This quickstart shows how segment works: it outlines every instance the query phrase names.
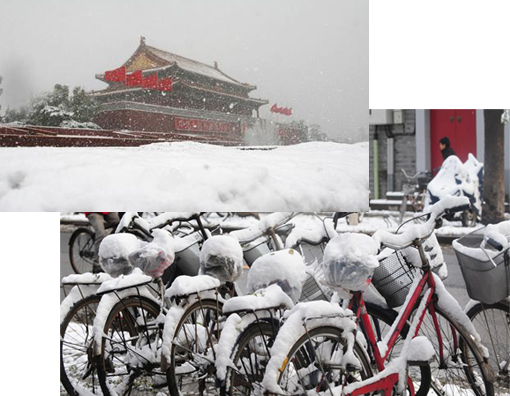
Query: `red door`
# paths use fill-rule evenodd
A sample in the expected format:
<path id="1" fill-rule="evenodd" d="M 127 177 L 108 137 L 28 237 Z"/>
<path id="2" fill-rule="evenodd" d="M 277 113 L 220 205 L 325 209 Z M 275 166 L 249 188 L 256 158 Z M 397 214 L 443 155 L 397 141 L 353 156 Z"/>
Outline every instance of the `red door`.
<path id="1" fill-rule="evenodd" d="M 469 153 L 471 153 L 476 156 L 476 110 L 430 110 L 430 126 L 431 148 L 431 165 L 432 169 L 436 169 L 440 167 L 443 161 L 442 155 L 439 146 L 439 140 L 444 137 L 449 137 L 451 146 L 459 158 L 462 162 L 466 161 Z"/>

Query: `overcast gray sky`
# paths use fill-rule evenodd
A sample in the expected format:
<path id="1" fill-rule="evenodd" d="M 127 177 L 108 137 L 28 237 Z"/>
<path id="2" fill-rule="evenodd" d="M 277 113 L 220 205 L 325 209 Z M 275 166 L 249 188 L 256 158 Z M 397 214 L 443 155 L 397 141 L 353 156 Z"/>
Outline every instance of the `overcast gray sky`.
<path id="1" fill-rule="evenodd" d="M 143 34 L 149 45 L 212 65 L 217 60 L 221 69 L 234 78 L 258 86 L 251 96 L 267 99 L 271 102 L 261 109 L 261 117 L 270 117 L 269 107 L 274 103 L 294 109 L 294 119 L 303 119 L 310 123 L 318 123 L 332 137 L 350 136 L 359 140 L 368 138 L 368 0 L 148 0 L 83 0 L 0 0 L 0 74 L 3 78 L 4 91 L 0 98 L 3 113 L 7 107 L 18 107 L 31 97 L 52 89 L 54 84 L 80 85 L 87 89 L 103 89 L 106 85 L 94 78 L 94 74 L 119 67 L 135 51 Z"/>

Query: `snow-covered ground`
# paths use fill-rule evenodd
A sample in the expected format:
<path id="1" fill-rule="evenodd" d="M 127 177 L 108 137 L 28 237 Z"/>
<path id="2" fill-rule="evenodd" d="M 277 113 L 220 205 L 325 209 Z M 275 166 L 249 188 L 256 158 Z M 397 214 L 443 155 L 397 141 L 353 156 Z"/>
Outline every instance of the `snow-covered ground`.
<path id="1" fill-rule="evenodd" d="M 155 211 L 191 211 L 195 210 L 224 211 L 358 211 L 369 210 L 369 162 L 368 142 L 353 144 L 343 144 L 327 142 L 312 142 L 266 150 L 241 150 L 237 148 L 184 142 L 180 143 L 164 143 L 132 148 L 0 148 L 0 211 L 74 211 L 78 210 L 97 211 L 114 208 L 124 210 L 135 207 L 151 209 Z"/>

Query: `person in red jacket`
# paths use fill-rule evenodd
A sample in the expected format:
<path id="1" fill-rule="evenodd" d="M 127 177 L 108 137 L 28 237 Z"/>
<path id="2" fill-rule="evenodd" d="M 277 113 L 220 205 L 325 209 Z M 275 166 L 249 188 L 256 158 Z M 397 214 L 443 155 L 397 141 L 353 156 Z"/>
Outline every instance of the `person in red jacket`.
<path id="1" fill-rule="evenodd" d="M 88 219 L 95 232 L 95 256 L 93 266 L 93 272 L 96 273 L 102 271 L 101 267 L 99 263 L 99 247 L 102 240 L 110 233 L 107 229 L 108 228 L 116 226 L 119 222 L 119 217 L 118 212 L 84 212 Z"/>

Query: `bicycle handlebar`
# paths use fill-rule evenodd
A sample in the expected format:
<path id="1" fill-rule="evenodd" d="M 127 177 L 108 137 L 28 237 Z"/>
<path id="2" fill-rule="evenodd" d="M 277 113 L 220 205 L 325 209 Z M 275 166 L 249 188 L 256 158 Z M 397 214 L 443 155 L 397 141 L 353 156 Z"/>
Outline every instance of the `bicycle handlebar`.
<path id="1" fill-rule="evenodd" d="M 430 207 L 429 218 L 424 224 L 415 224 L 407 230 L 400 234 L 395 234 L 382 229 L 375 232 L 372 237 L 380 246 L 384 246 L 396 250 L 400 250 L 412 245 L 417 241 L 425 240 L 430 237 L 437 225 L 437 221 L 445 215 L 451 214 L 468 209 L 470 206 L 468 197 L 456 197 L 448 196 Z"/>
<path id="2" fill-rule="evenodd" d="M 486 239 L 487 243 L 488 243 L 497 250 L 500 251 L 504 250 L 503 249 L 503 245 L 498 242 L 492 238 L 488 238 Z"/>
<path id="3" fill-rule="evenodd" d="M 503 251 L 504 247 L 501 243 L 490 237 L 485 236 L 484 239 L 487 243 L 498 251 Z"/>
<path id="4" fill-rule="evenodd" d="M 200 216 L 201 212 L 165 212 L 152 219 L 150 223 L 151 229 L 158 228 L 162 228 L 176 221 L 187 221 L 195 219 Z"/>
<path id="5" fill-rule="evenodd" d="M 257 223 L 252 227 L 249 228 L 231 232 L 230 235 L 234 237 L 238 240 L 241 245 L 246 245 L 254 241 L 267 234 L 268 231 L 280 225 L 284 224 L 294 217 L 297 213 L 294 212 L 286 213 L 275 212 L 265 218 Z"/>
<path id="6" fill-rule="evenodd" d="M 410 176 L 408 175 L 404 169 L 401 169 L 401 170 L 404 174 L 407 179 L 412 180 L 418 177 L 420 174 L 425 173 L 427 172 L 424 171 L 420 171 L 415 174 L 416 175 Z"/>

